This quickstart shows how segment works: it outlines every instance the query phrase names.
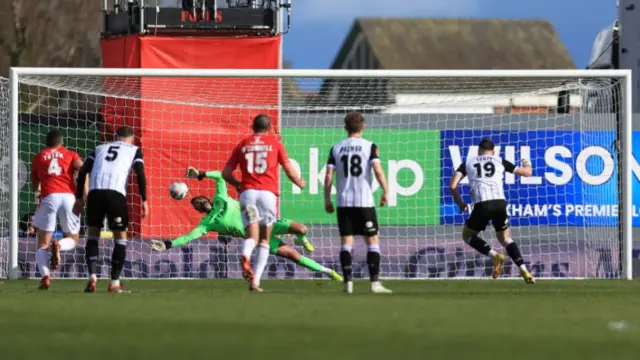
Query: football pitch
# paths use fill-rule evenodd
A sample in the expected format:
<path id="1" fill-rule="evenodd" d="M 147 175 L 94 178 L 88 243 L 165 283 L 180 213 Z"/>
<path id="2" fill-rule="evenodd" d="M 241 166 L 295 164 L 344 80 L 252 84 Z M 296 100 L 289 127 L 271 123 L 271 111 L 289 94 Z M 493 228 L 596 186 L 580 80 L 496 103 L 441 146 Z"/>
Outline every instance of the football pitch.
<path id="1" fill-rule="evenodd" d="M 55 280 L 48 292 L 37 291 L 37 280 L 19 280 L 0 283 L 0 356 L 4 359 L 221 359 L 399 359 L 638 359 L 640 351 L 640 281 L 541 281 L 532 287 L 520 281 L 388 281 L 384 284 L 396 292 L 392 295 L 368 294 L 368 282 L 357 282 L 352 296 L 341 293 L 341 284 L 327 281 L 263 281 L 264 294 L 249 293 L 244 282 L 231 280 L 131 281 L 126 283 L 133 292 L 129 294 L 106 294 L 106 281 L 99 282 L 99 292 L 92 294 L 82 294 L 83 281 Z"/>

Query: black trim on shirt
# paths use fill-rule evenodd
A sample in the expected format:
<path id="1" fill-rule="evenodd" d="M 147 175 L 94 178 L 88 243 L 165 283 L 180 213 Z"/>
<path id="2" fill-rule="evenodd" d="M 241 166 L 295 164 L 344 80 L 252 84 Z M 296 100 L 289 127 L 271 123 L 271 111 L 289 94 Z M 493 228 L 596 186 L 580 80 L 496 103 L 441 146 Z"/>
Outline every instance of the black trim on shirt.
<path id="1" fill-rule="evenodd" d="M 333 152 L 333 147 L 331 147 L 329 156 L 327 162 L 328 165 L 332 165 L 334 168 L 336 165 L 336 161 Z"/>
<path id="2" fill-rule="evenodd" d="M 133 170 L 137 177 L 137 180 L 140 196 L 143 201 L 146 201 L 147 199 L 146 178 L 144 168 L 143 154 L 140 148 L 138 148 L 135 155 L 133 163 Z"/>
<path id="3" fill-rule="evenodd" d="M 141 199 L 144 201 L 148 200 L 147 199 L 146 179 L 144 170 L 144 166 L 143 162 L 139 161 L 134 163 L 133 168 L 134 171 L 137 177 L 137 181 Z"/>
<path id="4" fill-rule="evenodd" d="M 468 175 L 466 173 L 466 164 L 463 162 L 456 170 L 456 172 L 459 172 L 464 176 Z"/>
<path id="5" fill-rule="evenodd" d="M 143 154 L 141 150 L 141 148 L 138 148 L 135 155 L 134 156 L 133 163 L 135 164 L 137 162 L 143 162 Z"/>
<path id="6" fill-rule="evenodd" d="M 87 158 L 78 173 L 76 181 L 76 187 L 77 185 L 76 194 L 76 199 L 82 199 L 84 196 L 84 191 L 86 180 L 87 174 L 91 173 L 94 163 L 94 158 L 95 154 L 93 151 Z"/>
<path id="7" fill-rule="evenodd" d="M 374 143 L 372 143 L 371 147 L 370 156 L 369 160 L 370 162 L 376 159 L 379 159 L 379 151 L 377 145 Z"/>
<path id="8" fill-rule="evenodd" d="M 506 171 L 510 173 L 514 173 L 516 166 L 512 163 L 504 159 L 502 160 L 502 164 Z"/>

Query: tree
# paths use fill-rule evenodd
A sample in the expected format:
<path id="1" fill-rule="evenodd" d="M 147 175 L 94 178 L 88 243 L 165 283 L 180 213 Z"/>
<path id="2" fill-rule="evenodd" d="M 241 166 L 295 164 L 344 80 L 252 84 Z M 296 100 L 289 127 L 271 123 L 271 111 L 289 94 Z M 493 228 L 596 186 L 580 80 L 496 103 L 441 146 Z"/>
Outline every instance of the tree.
<path id="1" fill-rule="evenodd" d="M 7 76 L 9 66 L 99 66 L 100 62 L 99 36 L 102 24 L 99 1 L 83 0 L 2 0 L 0 4 L 0 75 Z"/>
<path id="2" fill-rule="evenodd" d="M 305 99 L 305 95 L 297 82 L 295 78 L 285 78 L 282 82 L 282 91 L 283 105 L 286 106 L 298 105 L 304 103 Z M 292 65 L 290 61 L 284 59 L 283 64 L 283 69 L 291 69 Z"/>
<path id="3" fill-rule="evenodd" d="M 0 0 L 0 76 L 7 76 L 9 67 L 16 66 L 49 67 L 95 67 L 100 65 L 100 45 L 99 40 L 102 23 L 99 1 L 84 0 Z M 31 89 L 23 85 L 22 93 L 34 97 L 22 103 L 28 105 L 23 111 L 34 113 L 58 111 L 59 101 L 68 98 L 67 92 L 58 92 L 47 89 Z"/>

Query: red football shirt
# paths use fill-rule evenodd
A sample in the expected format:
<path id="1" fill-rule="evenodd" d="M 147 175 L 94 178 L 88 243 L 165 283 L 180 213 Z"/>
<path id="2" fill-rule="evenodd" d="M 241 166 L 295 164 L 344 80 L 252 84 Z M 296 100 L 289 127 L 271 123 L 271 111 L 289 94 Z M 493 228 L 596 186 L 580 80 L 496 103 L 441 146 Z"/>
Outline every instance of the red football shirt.
<path id="1" fill-rule="evenodd" d="M 279 196 L 278 175 L 278 164 L 283 165 L 289 161 L 289 158 L 284 147 L 281 143 L 274 135 L 255 134 L 246 138 L 239 143 L 234 150 L 227 164 L 229 166 L 234 169 L 239 165 L 242 175 L 240 190 L 241 192 L 248 189 L 263 190 L 267 190 Z"/>
<path id="2" fill-rule="evenodd" d="M 52 148 L 46 148 L 41 151 L 34 157 L 32 165 L 31 177 L 32 181 L 39 180 L 41 184 L 41 198 L 53 193 L 68 193 L 75 194 L 76 189 L 75 178 L 76 169 L 73 165 L 75 160 L 81 160 L 80 156 L 75 152 L 63 147 L 56 147 Z"/>

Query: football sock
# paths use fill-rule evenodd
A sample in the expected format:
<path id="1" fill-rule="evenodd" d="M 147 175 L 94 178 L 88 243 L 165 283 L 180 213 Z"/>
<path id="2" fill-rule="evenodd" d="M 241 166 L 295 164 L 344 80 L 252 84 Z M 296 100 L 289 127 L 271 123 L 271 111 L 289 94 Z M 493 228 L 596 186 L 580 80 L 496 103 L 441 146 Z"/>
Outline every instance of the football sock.
<path id="1" fill-rule="evenodd" d="M 510 239 L 507 239 L 511 241 L 505 241 L 509 244 L 506 246 L 506 250 L 508 254 L 516 265 L 522 270 L 526 270 L 526 266 L 524 265 L 524 261 L 522 257 L 521 253 L 517 244 Z"/>
<path id="2" fill-rule="evenodd" d="M 252 239 L 249 238 L 244 240 L 242 250 L 242 254 L 248 258 L 250 258 L 256 246 L 256 242 Z"/>
<path id="3" fill-rule="evenodd" d="M 266 267 L 270 253 L 269 245 L 262 243 L 258 246 L 257 258 L 254 267 L 254 284 L 259 287 L 260 283 L 261 277 Z"/>
<path id="4" fill-rule="evenodd" d="M 43 249 L 39 248 L 36 253 L 36 260 L 39 271 L 42 277 L 47 276 L 50 274 L 49 265 L 49 250 L 47 249 Z"/>
<path id="5" fill-rule="evenodd" d="M 67 237 L 69 238 L 65 238 L 58 240 L 58 242 L 61 251 L 66 251 L 73 250 L 76 246 L 75 240 L 73 238 Z"/>
<path id="6" fill-rule="evenodd" d="M 352 256 L 351 252 L 353 247 L 346 245 L 342 245 L 340 255 L 340 259 L 341 267 L 343 272 L 344 282 L 348 282 L 352 281 Z"/>
<path id="7" fill-rule="evenodd" d="M 306 268 L 316 272 L 324 272 L 323 270 L 323 266 L 322 266 L 312 259 L 304 256 L 301 256 L 301 258 L 299 262 L 300 265 Z"/>
<path id="8" fill-rule="evenodd" d="M 490 253 L 492 250 L 489 244 L 484 240 L 476 235 L 469 239 L 468 244 L 474 249 L 480 253 L 486 256 L 490 256 Z M 492 257 L 495 256 L 494 254 Z"/>
<path id="9" fill-rule="evenodd" d="M 91 280 L 91 275 L 95 275 L 97 272 L 97 262 L 99 253 L 98 242 L 98 238 L 94 237 L 89 237 L 85 245 L 85 258 L 87 265 L 89 273 L 89 277 Z"/>
<path id="10" fill-rule="evenodd" d="M 377 282 L 379 277 L 380 269 L 380 249 L 378 244 L 368 245 L 367 260 L 368 268 L 371 282 Z"/>
<path id="11" fill-rule="evenodd" d="M 333 271 L 332 269 L 322 266 L 320 268 L 320 272 L 326 275 L 331 275 Z"/>
<path id="12" fill-rule="evenodd" d="M 124 266 L 126 255 L 126 240 L 115 240 L 115 242 L 112 254 L 111 275 L 111 280 L 119 280 L 122 271 Z"/>

